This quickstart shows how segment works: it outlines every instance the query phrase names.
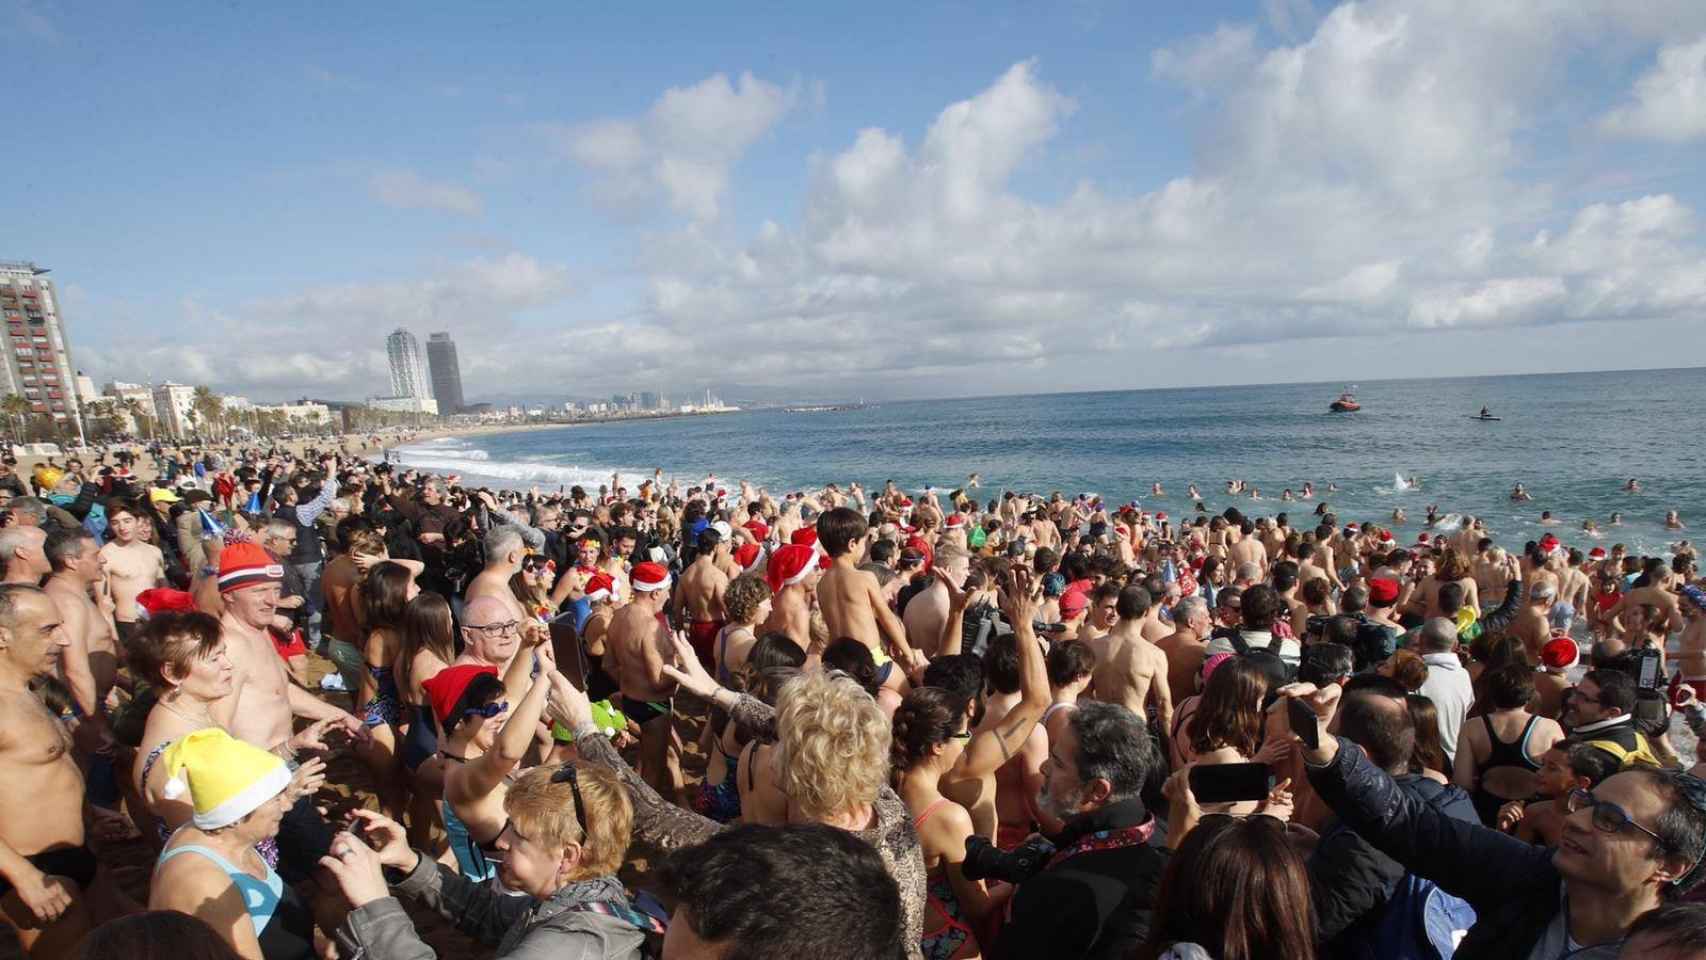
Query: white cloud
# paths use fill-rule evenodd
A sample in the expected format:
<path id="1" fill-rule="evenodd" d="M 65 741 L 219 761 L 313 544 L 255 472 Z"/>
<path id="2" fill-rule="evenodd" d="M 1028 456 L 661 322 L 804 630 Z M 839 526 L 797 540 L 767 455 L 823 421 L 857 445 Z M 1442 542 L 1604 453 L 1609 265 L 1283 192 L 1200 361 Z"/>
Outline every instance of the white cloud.
<path id="1" fill-rule="evenodd" d="M 469 188 L 453 183 L 428 179 L 411 170 L 401 169 L 384 171 L 374 174 L 369 181 L 370 194 L 379 202 L 398 209 L 415 209 L 434 210 L 468 216 L 479 216 L 483 211 L 483 202 L 479 194 Z"/>
<path id="2" fill-rule="evenodd" d="M 1254 26 L 1222 24 L 1211 34 L 1190 38 L 1175 48 L 1161 48 L 1151 54 L 1151 69 L 1155 76 L 1181 85 L 1199 94 L 1211 89 L 1223 87 L 1229 80 L 1245 73 L 1259 57 Z"/>
<path id="3" fill-rule="evenodd" d="M 353 399 L 384 391 L 388 384 L 384 337 L 397 326 L 407 327 L 424 340 L 430 332 L 448 331 L 457 339 L 464 370 L 489 358 L 514 354 L 509 339 L 517 313 L 562 301 L 572 290 L 567 268 L 515 253 L 496 259 L 481 259 L 446 265 L 429 276 L 406 280 L 328 285 L 224 307 L 189 298 L 175 306 L 182 329 L 220 331 L 216 340 L 196 336 L 162 344 L 157 336 L 116 334 L 97 346 L 79 347 L 78 361 L 100 380 L 160 381 L 168 378 L 268 396 L 307 394 Z M 473 382 L 464 372 L 469 388 L 497 389 L 511 384 Z"/>
<path id="4" fill-rule="evenodd" d="M 830 391 L 889 381 L 914 392 L 960 392 L 1010 376 L 1061 389 L 1089 370 L 1142 369 L 1160 350 L 1237 349 L 1287 341 L 1644 317 L 1677 318 L 1706 308 L 1706 240 L 1686 203 L 1666 193 L 1613 204 L 1562 205 L 1559 190 L 1526 168 L 1528 141 L 1578 43 L 1598 37 L 1646 44 L 1663 35 L 1665 16 L 1706 21 L 1706 5 L 1679 4 L 1629 17 L 1617 3 L 1545 3 L 1523 12 L 1461 0 L 1375 2 L 1332 8 L 1299 43 L 1260 50 L 1251 28 L 1225 26 L 1153 57 L 1154 76 L 1203 93 L 1198 108 L 1208 111 L 1197 166 L 1146 192 L 1125 196 L 1091 181 L 1046 204 L 1021 193 L 1016 172 L 1041 163 L 1075 108 L 1031 61 L 1017 63 L 981 92 L 944 108 L 916 141 L 899 130 L 860 129 L 840 151 L 814 158 L 798 224 L 767 223 L 744 245 L 693 228 L 649 240 L 641 261 L 651 293 L 624 349 L 669 343 L 649 360 L 685 384 L 725 381 L 725 363 L 755 381 Z M 1556 226 L 1557 236 L 1534 242 L 1537 223 Z"/>
<path id="5" fill-rule="evenodd" d="M 674 210 L 700 221 L 717 219 L 733 165 L 801 99 L 798 86 L 780 87 L 743 72 L 733 84 L 725 74 L 717 73 L 694 85 L 667 89 L 641 117 L 606 119 L 576 126 L 549 126 L 545 132 L 561 154 L 598 175 L 602 194 L 619 202 L 641 202 L 660 194 Z"/>
<path id="6" fill-rule="evenodd" d="M 1706 35 L 1689 44 L 1666 44 L 1659 51 L 1656 64 L 1635 82 L 1629 102 L 1612 110 L 1600 119 L 1601 130 L 1612 135 L 1680 142 L 1706 136 Z"/>

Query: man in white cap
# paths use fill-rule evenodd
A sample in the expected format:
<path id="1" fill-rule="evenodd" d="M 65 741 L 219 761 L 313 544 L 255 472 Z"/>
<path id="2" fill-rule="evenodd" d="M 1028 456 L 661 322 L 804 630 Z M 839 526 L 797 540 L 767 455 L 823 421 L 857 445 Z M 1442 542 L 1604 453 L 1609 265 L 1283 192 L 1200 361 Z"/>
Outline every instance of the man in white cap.
<path id="1" fill-rule="evenodd" d="M 670 599 L 671 576 L 666 568 L 652 561 L 635 565 L 630 576 L 634 600 L 616 612 L 609 627 L 607 650 L 615 655 L 623 713 L 641 725 L 639 774 L 659 793 L 685 807 L 684 781 L 680 766 L 681 744 L 673 726 L 672 699 L 678 685 L 664 674 L 663 666 L 674 662 L 673 640 L 662 614 Z"/>

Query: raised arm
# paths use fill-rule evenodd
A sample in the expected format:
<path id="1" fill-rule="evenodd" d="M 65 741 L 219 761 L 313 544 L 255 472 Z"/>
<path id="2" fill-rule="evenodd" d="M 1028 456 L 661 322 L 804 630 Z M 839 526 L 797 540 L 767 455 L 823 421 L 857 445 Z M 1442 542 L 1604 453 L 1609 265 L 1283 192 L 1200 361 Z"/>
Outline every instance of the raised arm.
<path id="1" fill-rule="evenodd" d="M 1013 568 L 1002 594 L 1003 611 L 1013 627 L 1020 669 L 1020 699 L 998 725 L 975 735 L 956 763 L 951 776 L 954 780 L 987 776 L 1020 751 L 1049 704 L 1050 696 L 1044 654 L 1032 627 L 1041 586 L 1026 568 Z"/>
<path id="2" fill-rule="evenodd" d="M 494 791 L 507 775 L 518 766 L 535 737 L 552 684 L 549 674 L 543 674 L 534 680 L 525 696 L 514 708 L 491 748 L 466 766 L 468 792 L 475 796 L 485 796 Z M 516 655 L 525 656 L 525 650 Z"/>

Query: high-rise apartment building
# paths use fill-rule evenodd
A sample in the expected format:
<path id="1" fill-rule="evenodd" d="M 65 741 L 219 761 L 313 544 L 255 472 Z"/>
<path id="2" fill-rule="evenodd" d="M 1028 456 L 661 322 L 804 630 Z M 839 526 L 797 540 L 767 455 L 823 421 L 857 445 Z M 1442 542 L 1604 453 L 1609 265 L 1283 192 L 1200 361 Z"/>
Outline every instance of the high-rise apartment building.
<path id="1" fill-rule="evenodd" d="M 20 394 L 30 402 L 33 411 L 81 426 L 79 397 L 63 319 L 59 311 L 54 284 L 44 276 L 49 272 L 30 262 L 0 260 L 0 318 L 4 324 L 4 363 L 0 367 L 0 395 Z"/>
<path id="2" fill-rule="evenodd" d="M 430 334 L 427 348 L 432 394 L 437 400 L 438 413 L 446 415 L 457 413 L 465 406 L 457 350 L 447 331 Z"/>
<path id="3" fill-rule="evenodd" d="M 153 399 L 160 431 L 169 436 L 177 438 L 187 438 L 194 432 L 195 420 L 193 413 L 195 387 L 167 381 L 153 387 Z"/>
<path id="4" fill-rule="evenodd" d="M 429 398 L 433 396 L 431 385 L 427 378 L 419 341 L 412 333 L 403 328 L 398 328 L 386 338 L 393 397 Z"/>

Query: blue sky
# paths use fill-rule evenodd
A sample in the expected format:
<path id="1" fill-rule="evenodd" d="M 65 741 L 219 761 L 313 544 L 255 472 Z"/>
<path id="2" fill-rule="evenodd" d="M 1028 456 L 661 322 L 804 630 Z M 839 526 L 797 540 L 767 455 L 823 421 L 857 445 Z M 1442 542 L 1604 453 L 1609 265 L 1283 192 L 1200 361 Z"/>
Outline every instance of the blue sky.
<path id="1" fill-rule="evenodd" d="M 267 398 L 300 394 L 352 398 L 385 390 L 383 337 L 395 325 L 456 334 L 470 398 L 589 396 L 626 388 L 779 397 L 926 395 L 1705 364 L 1706 266 L 1700 216 L 1706 153 L 1706 6 L 1695 2 L 1457 2 L 1143 4 L 763 5 L 581 9 L 559 4 L 76 5 L 0 0 L 0 46 L 12 108 L 0 199 L 0 254 L 54 268 L 79 364 L 99 379 L 180 379 Z"/>

